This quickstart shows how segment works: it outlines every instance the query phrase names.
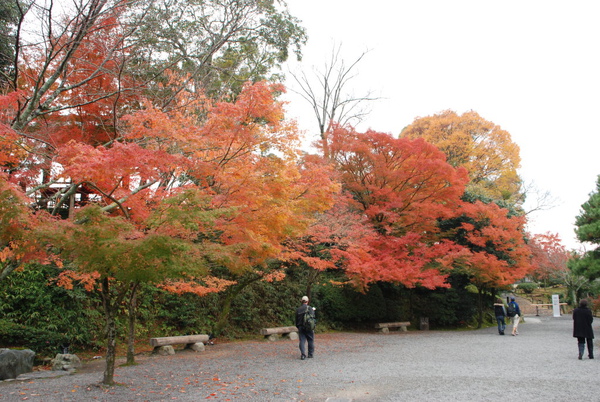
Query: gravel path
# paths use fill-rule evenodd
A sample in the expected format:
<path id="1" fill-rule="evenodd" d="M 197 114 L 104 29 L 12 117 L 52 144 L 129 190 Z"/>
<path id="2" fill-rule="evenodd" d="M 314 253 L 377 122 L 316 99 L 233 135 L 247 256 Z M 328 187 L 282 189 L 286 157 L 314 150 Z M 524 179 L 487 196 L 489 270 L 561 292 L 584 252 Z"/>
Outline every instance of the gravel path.
<path id="1" fill-rule="evenodd" d="M 496 328 L 468 331 L 411 331 L 407 333 L 393 332 L 389 334 L 359 333 L 317 334 L 315 358 L 300 361 L 296 341 L 284 340 L 276 342 L 256 341 L 216 344 L 199 353 L 182 351 L 173 356 L 148 356 L 138 359 L 139 365 L 131 367 L 117 367 L 115 380 L 121 385 L 109 388 L 96 386 L 102 377 L 102 371 L 84 372 L 56 377 L 0 382 L 0 399 L 4 401 L 36 400 L 41 401 L 196 401 L 202 399 L 245 401 L 491 401 L 515 398 L 533 401 L 600 400 L 600 360 L 578 359 L 576 340 L 571 336 L 572 322 L 570 314 L 559 318 L 528 316 L 520 326 L 518 336 L 498 336 Z"/>

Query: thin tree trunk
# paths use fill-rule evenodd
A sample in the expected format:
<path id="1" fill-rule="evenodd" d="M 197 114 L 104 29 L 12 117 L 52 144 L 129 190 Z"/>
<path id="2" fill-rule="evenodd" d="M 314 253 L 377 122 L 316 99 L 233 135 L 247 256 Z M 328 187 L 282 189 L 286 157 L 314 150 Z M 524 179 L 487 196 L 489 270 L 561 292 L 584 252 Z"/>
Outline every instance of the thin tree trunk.
<path id="1" fill-rule="evenodd" d="M 103 278 L 101 281 L 102 285 L 101 290 L 101 295 L 105 317 L 106 355 L 106 364 L 102 384 L 111 386 L 114 385 L 114 375 L 116 359 L 116 348 L 117 336 L 116 317 L 118 313 L 119 307 L 131 286 L 129 283 L 122 283 L 121 286 L 114 285 L 112 290 L 109 278 Z"/>
<path id="2" fill-rule="evenodd" d="M 256 276 L 248 279 L 239 283 L 233 287 L 227 292 L 224 300 L 221 306 L 221 313 L 218 320 L 213 329 L 213 336 L 215 337 L 219 336 L 222 332 L 228 321 L 229 316 L 232 302 L 246 287 L 255 282 L 263 278 L 261 276 Z"/>
<path id="3" fill-rule="evenodd" d="M 102 280 L 102 297 L 106 323 L 106 339 L 107 343 L 106 356 L 106 365 L 102 383 L 106 385 L 114 385 L 114 373 L 116 357 L 116 331 L 115 312 L 111 303 L 110 286 L 108 277 Z"/>
<path id="4" fill-rule="evenodd" d="M 4 279 L 16 269 L 19 267 L 19 264 L 14 261 L 8 260 L 9 261 L 5 263 L 5 265 L 0 265 L 0 281 L 4 280 Z M 0 264 L 3 264 L 1 261 Z"/>
<path id="5" fill-rule="evenodd" d="M 320 276 L 321 271 L 319 271 L 313 268 L 309 267 L 307 282 L 306 292 L 305 295 L 311 299 L 312 299 L 312 289 L 315 284 L 317 284 Z"/>
<path id="6" fill-rule="evenodd" d="M 477 329 L 481 328 L 483 323 L 483 287 L 478 287 L 478 324 Z"/>
<path id="7" fill-rule="evenodd" d="M 135 339 L 135 325 L 136 321 L 137 299 L 137 292 L 139 288 L 139 283 L 133 283 L 131 286 L 131 292 L 128 307 L 129 318 L 128 322 L 129 326 L 128 336 L 128 340 L 127 357 L 126 364 L 131 365 L 135 364 L 135 347 L 134 343 Z"/>

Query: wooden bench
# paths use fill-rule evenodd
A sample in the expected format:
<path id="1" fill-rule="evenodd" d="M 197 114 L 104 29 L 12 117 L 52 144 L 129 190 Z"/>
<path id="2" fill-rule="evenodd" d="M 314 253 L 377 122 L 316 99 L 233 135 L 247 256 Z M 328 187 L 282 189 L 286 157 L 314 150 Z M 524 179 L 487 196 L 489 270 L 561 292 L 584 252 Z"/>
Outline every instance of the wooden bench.
<path id="1" fill-rule="evenodd" d="M 150 338 L 150 344 L 154 349 L 153 353 L 157 353 L 162 346 L 168 346 L 184 344 L 186 348 L 191 348 L 198 343 L 202 343 L 203 345 L 209 341 L 209 335 L 203 334 L 197 335 L 190 335 L 180 336 L 164 337 Z"/>
<path id="2" fill-rule="evenodd" d="M 536 310 L 536 316 L 539 316 L 539 307 L 542 306 L 547 307 L 551 307 L 554 305 L 551 303 L 538 303 L 536 304 L 532 304 L 530 305 L 535 306 Z M 568 303 L 559 303 L 560 313 L 563 314 L 563 310 L 565 310 Z"/>
<path id="3" fill-rule="evenodd" d="M 390 328 L 399 328 L 400 331 L 405 332 L 407 331 L 407 327 L 410 326 L 410 322 L 392 322 L 388 323 L 377 323 L 375 326 L 376 329 L 379 329 L 379 332 L 385 333 L 389 333 Z"/>
<path id="4" fill-rule="evenodd" d="M 298 339 L 298 330 L 296 326 L 290 326 L 286 327 L 264 328 L 260 330 L 261 335 L 268 339 L 272 341 L 278 340 L 280 336 L 284 336 L 290 339 L 294 340 Z"/>

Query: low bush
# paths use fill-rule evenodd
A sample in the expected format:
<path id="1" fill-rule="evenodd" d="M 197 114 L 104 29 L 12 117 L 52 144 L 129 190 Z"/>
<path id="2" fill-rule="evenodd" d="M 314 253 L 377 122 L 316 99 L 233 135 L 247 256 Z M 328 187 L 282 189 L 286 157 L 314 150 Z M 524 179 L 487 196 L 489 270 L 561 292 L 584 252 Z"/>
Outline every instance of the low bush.
<path id="1" fill-rule="evenodd" d="M 525 282 L 523 283 L 519 283 L 517 287 L 518 289 L 523 291 L 525 294 L 529 294 L 534 293 L 532 292 L 540 287 L 537 283 L 529 282 Z"/>
<path id="2" fill-rule="evenodd" d="M 23 325 L 16 324 L 6 320 L 0 320 L 0 344 L 10 347 L 25 348 L 33 350 L 37 355 L 49 356 L 53 357 L 57 353 L 62 353 L 62 345 L 67 345 L 70 341 L 66 335 L 39 328 Z"/>

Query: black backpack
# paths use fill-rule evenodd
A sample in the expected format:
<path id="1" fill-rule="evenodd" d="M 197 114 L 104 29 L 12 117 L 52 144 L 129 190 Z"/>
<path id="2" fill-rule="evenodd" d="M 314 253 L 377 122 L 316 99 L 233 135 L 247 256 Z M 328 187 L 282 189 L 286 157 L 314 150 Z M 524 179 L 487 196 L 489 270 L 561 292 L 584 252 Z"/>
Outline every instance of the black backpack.
<path id="1" fill-rule="evenodd" d="M 514 317 L 516 314 L 516 308 L 514 304 L 514 302 L 512 302 L 508 304 L 507 309 L 507 316 L 510 317 Z"/>
<path id="2" fill-rule="evenodd" d="M 314 331 L 315 327 L 316 327 L 316 318 L 314 314 L 314 310 L 311 309 L 313 308 L 307 305 L 306 312 L 304 313 L 303 320 L 303 328 L 307 330 Z"/>

